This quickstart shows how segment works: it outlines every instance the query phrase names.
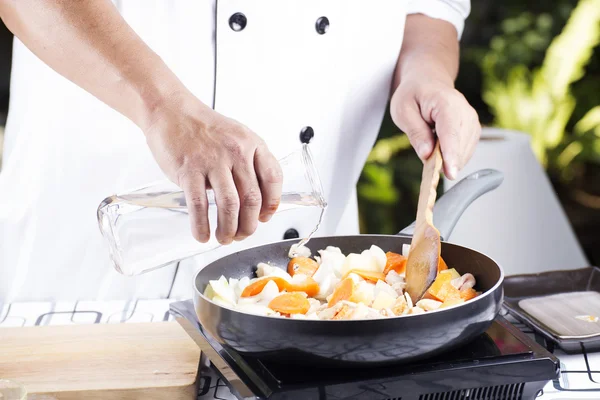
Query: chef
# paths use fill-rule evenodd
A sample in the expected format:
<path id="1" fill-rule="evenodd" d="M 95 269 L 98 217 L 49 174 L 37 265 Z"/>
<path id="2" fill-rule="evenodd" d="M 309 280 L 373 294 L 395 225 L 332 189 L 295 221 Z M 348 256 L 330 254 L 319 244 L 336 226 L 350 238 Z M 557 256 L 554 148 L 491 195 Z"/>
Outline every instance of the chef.
<path id="1" fill-rule="evenodd" d="M 388 100 L 395 123 L 405 132 L 422 160 L 432 153 L 435 130 L 441 144 L 446 175 L 453 178 L 469 159 L 481 133 L 477 114 L 453 85 L 458 66 L 458 43 L 470 6 L 469 0 L 87 0 L 0 0 L 0 17 L 15 35 L 10 105 L 6 131 L 3 169 L 0 176 L 0 303 L 18 301 L 157 298 L 164 297 L 183 298 L 191 296 L 193 273 L 210 261 L 241 248 L 308 234 L 314 228 L 320 211 L 307 209 L 274 214 L 281 191 L 282 178 L 277 159 L 310 142 L 329 205 L 319 236 L 359 233 L 355 185 L 377 135 Z M 166 176 L 185 191 L 191 217 L 191 232 L 198 241 L 208 240 L 205 189 L 214 188 L 219 211 L 216 236 L 226 247 L 132 279 L 118 274 L 112 266 L 96 220 L 96 208 L 104 197 L 162 179 Z"/>

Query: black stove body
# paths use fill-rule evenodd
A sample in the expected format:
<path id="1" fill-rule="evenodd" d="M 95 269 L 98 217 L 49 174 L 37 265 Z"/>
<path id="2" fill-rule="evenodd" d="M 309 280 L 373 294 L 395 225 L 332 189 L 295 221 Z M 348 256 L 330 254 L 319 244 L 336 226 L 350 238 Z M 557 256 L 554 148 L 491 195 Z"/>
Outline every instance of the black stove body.
<path id="1" fill-rule="evenodd" d="M 278 400 L 493 400 L 531 400 L 536 398 L 548 381 L 556 379 L 559 373 L 559 362 L 557 358 L 502 318 L 498 317 L 488 331 L 466 346 L 425 361 L 405 365 L 361 368 L 326 368 L 288 364 L 283 360 L 276 362 L 243 356 L 232 350 L 224 348 L 205 332 L 198 323 L 191 302 L 179 302 L 171 305 L 171 311 L 201 348 L 204 358 L 203 368 L 213 368 L 226 381 L 232 393 L 241 400 L 259 399 Z M 200 386 L 210 384 L 201 380 Z"/>

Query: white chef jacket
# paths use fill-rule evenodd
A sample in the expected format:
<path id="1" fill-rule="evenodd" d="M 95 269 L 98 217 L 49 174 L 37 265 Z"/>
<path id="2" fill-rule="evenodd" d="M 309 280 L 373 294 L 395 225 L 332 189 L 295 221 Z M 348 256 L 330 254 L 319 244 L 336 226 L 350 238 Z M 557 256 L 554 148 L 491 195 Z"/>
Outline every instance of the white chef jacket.
<path id="1" fill-rule="evenodd" d="M 282 157 L 300 146 L 299 132 L 308 125 L 316 132 L 311 144 L 329 205 L 319 236 L 359 233 L 355 187 L 365 161 L 377 135 L 388 98 L 392 76 L 400 50 L 406 13 L 421 13 L 453 23 L 460 37 L 470 6 L 469 0 L 154 0 L 116 0 L 115 5 L 130 25 L 199 99 L 221 113 L 242 122 L 266 140 L 275 157 Z M 0 174 L 0 303 L 17 301 L 156 298 L 169 296 L 181 298 L 191 296 L 193 273 L 214 259 L 245 247 L 281 240 L 286 232 L 306 236 L 316 224 L 319 210 L 298 210 L 278 214 L 248 239 L 138 277 L 123 277 L 114 270 L 96 221 L 96 210 L 102 198 L 165 178 L 150 154 L 141 131 L 130 121 L 52 70 L 15 38 L 9 114 L 5 134 L 3 170 Z"/>

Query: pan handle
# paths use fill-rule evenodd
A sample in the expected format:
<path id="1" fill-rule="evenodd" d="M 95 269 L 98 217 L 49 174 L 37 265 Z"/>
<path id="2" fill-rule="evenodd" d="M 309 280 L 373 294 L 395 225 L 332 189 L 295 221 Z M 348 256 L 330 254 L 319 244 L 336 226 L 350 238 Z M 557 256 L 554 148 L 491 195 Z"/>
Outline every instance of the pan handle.
<path id="1" fill-rule="evenodd" d="M 443 194 L 435 204 L 433 211 L 433 220 L 435 227 L 439 230 L 442 240 L 447 240 L 451 234 L 456 224 L 463 213 L 470 205 L 471 203 L 482 195 L 497 188 L 502 182 L 504 178 L 502 172 L 491 169 L 484 169 L 473 173 L 464 178 Z M 415 226 L 415 221 L 413 223 L 398 233 L 398 235 L 405 236 L 409 236 L 413 234 Z"/>

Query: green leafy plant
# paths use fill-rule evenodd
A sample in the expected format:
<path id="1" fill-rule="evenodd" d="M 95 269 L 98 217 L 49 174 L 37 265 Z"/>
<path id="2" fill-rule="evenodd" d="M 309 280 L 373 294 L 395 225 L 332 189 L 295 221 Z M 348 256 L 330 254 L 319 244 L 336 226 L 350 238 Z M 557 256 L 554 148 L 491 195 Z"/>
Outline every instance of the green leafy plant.
<path id="1" fill-rule="evenodd" d="M 569 178 L 573 171 L 568 168 L 574 161 L 600 162 L 600 106 L 592 108 L 581 120 L 574 124 L 572 131 L 567 130 L 575 109 L 576 100 L 571 91 L 572 84 L 581 79 L 592 56 L 594 48 L 600 43 L 600 0 L 580 0 L 573 11 L 561 33 L 553 39 L 545 54 L 541 67 L 532 70 L 523 64 L 516 65 L 509 69 L 506 77 L 498 76 L 498 66 L 502 59 L 497 51 L 492 51 L 483 57 L 482 64 L 484 79 L 483 99 L 488 105 L 494 117 L 494 126 L 521 131 L 530 134 L 533 151 L 544 166 L 560 170 L 562 178 Z"/>

